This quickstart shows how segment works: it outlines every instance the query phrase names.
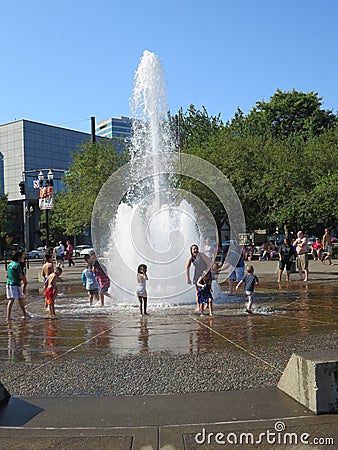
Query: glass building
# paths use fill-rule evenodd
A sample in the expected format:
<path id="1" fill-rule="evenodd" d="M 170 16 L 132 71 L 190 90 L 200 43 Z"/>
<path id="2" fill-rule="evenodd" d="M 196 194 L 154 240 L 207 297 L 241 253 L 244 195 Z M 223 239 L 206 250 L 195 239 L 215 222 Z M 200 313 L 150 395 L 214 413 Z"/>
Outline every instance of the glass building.
<path id="1" fill-rule="evenodd" d="M 97 136 L 114 139 L 115 148 L 117 152 L 121 152 L 126 145 L 128 143 L 132 133 L 132 119 L 124 116 L 119 116 L 121 117 L 111 118 L 98 122 L 95 132 Z"/>
<path id="2" fill-rule="evenodd" d="M 82 144 L 91 140 L 91 134 L 26 120 L 20 120 L 0 125 L 0 195 L 8 194 L 8 203 L 13 213 L 15 220 L 11 227 L 13 241 L 30 248 L 34 248 L 40 244 L 38 223 L 40 218 L 40 211 L 38 205 L 39 190 L 37 183 L 39 170 L 42 170 L 46 178 L 49 168 L 54 172 L 54 191 L 56 192 L 65 188 L 60 180 L 63 172 L 67 170 L 72 160 L 72 154 L 77 151 Z M 24 179 L 26 195 L 20 195 L 19 183 Z"/>

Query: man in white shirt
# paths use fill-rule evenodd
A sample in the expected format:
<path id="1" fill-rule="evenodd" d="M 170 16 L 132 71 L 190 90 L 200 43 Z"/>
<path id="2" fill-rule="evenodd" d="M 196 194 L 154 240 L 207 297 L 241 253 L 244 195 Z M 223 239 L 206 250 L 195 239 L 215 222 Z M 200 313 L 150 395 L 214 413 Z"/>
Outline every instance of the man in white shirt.
<path id="1" fill-rule="evenodd" d="M 308 281 L 309 274 L 308 263 L 308 241 L 306 237 L 304 235 L 302 231 L 297 232 L 297 238 L 294 243 L 295 248 L 296 246 L 297 260 L 297 265 L 299 273 L 299 279 L 303 281 L 303 272 L 305 273 L 304 280 L 304 281 Z"/>

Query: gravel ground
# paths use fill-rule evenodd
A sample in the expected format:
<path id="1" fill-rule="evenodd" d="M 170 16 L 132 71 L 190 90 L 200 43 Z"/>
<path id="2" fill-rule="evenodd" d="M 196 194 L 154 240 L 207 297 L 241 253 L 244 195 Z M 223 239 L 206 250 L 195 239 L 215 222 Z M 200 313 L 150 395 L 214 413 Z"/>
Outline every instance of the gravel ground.
<path id="1" fill-rule="evenodd" d="M 25 396 L 56 396 L 115 395 L 176 394 L 198 392 L 248 389 L 275 386 L 293 351 L 323 350 L 337 348 L 337 332 L 330 332 L 323 334 L 298 336 L 273 342 L 270 347 L 257 347 L 250 350 L 257 358 L 243 351 L 232 349 L 183 355 L 177 355 L 167 352 L 155 352 L 122 356 L 107 354 L 99 354 L 86 359 L 74 358 L 69 355 L 41 364 L 15 363 L 3 362 L 1 367 L 2 381 L 11 394 Z"/>

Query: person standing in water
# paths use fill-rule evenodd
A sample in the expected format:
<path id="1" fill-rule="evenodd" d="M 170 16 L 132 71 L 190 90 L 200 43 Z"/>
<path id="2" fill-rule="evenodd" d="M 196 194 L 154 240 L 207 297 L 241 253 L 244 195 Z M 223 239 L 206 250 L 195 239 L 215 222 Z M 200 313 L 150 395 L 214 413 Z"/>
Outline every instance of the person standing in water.
<path id="1" fill-rule="evenodd" d="M 105 267 L 102 267 L 99 262 L 95 260 L 92 267 L 92 271 L 95 276 L 99 286 L 99 292 L 101 303 L 101 307 L 104 307 L 104 297 L 106 296 L 110 298 L 112 297 L 108 291 L 110 287 L 110 279 L 106 272 L 106 271 Z"/>
<path id="2" fill-rule="evenodd" d="M 211 285 L 212 283 L 211 270 L 207 270 L 209 271 L 204 271 L 197 281 L 196 285 L 198 290 L 198 299 L 200 315 L 203 316 L 204 314 L 204 307 L 206 304 L 209 308 L 209 315 L 212 316 L 212 299 L 213 301 L 212 293 L 212 289 Z"/>
<path id="3" fill-rule="evenodd" d="M 96 303 L 97 302 L 99 301 L 99 286 L 95 276 L 93 272 L 92 271 L 92 265 L 91 263 L 87 263 L 85 268 L 82 273 L 82 282 L 86 289 L 87 290 L 90 304 L 91 307 L 94 299 Z"/>
<path id="4" fill-rule="evenodd" d="M 197 308 L 199 311 L 198 294 L 198 288 L 196 284 L 198 280 L 201 276 L 204 270 L 209 271 L 211 264 L 211 262 L 207 256 L 203 253 L 199 252 L 199 248 L 196 244 L 192 244 L 190 248 L 190 252 L 191 256 L 188 259 L 186 265 L 186 274 L 187 284 L 194 284 L 196 291 L 196 300 Z M 190 268 L 192 264 L 196 268 L 194 273 L 193 280 L 191 283 L 190 272 Z"/>
<path id="5" fill-rule="evenodd" d="M 47 286 L 47 280 L 49 275 L 54 272 L 54 270 L 53 255 L 49 253 L 46 253 L 44 259 L 45 257 L 45 261 L 42 267 L 42 275 L 44 286 L 44 294 Z M 48 308 L 46 297 L 45 298 L 45 308 Z"/>
<path id="6" fill-rule="evenodd" d="M 147 266 L 144 264 L 140 264 L 137 269 L 137 285 L 136 294 L 138 298 L 139 304 L 140 315 L 148 315 L 147 310 L 147 296 L 146 283 L 148 279 L 147 272 Z"/>
<path id="7" fill-rule="evenodd" d="M 296 246 L 297 260 L 297 265 L 299 273 L 299 280 L 302 281 L 303 279 L 303 271 L 305 275 L 304 278 L 305 283 L 309 278 L 308 250 L 308 240 L 301 230 L 297 234 L 297 238 L 294 243 L 295 248 Z"/>
<path id="8" fill-rule="evenodd" d="M 252 265 L 248 265 L 247 267 L 246 265 L 246 271 L 247 273 L 242 280 L 240 280 L 235 289 L 237 291 L 241 284 L 244 283 L 244 287 L 245 295 L 247 296 L 248 300 L 246 311 L 247 313 L 252 314 L 252 306 L 254 298 L 254 289 L 256 284 L 258 284 L 258 279 L 256 275 L 254 275 L 254 268 Z"/>
<path id="9" fill-rule="evenodd" d="M 23 318 L 26 319 L 30 317 L 26 310 L 24 303 L 22 289 L 21 284 L 23 280 L 23 276 L 21 267 L 19 261 L 22 257 L 22 251 L 17 251 L 12 254 L 12 260 L 8 267 L 7 272 L 6 295 L 8 300 L 7 309 L 7 316 L 6 316 L 8 323 L 11 319 L 11 313 L 15 298 L 17 299 L 23 314 Z"/>
<path id="10" fill-rule="evenodd" d="M 57 281 L 60 276 L 62 273 L 62 268 L 58 266 L 54 271 L 54 272 L 49 275 L 46 282 L 46 288 L 45 293 L 46 301 L 49 307 L 50 315 L 51 318 L 55 318 L 55 299 L 58 293 L 57 288 Z"/>
<path id="11" fill-rule="evenodd" d="M 20 251 L 21 255 L 18 261 L 21 267 L 22 273 L 22 290 L 23 296 L 25 299 L 26 292 L 26 288 L 28 283 L 27 278 L 27 271 L 26 260 L 27 254 L 25 250 L 22 250 Z"/>

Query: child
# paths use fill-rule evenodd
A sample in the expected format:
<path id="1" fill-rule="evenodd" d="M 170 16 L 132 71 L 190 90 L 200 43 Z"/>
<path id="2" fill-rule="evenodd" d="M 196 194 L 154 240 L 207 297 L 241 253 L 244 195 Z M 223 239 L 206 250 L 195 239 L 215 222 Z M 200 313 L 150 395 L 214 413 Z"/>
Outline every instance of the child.
<path id="1" fill-rule="evenodd" d="M 248 302 L 246 312 L 250 314 L 252 314 L 252 306 L 254 298 L 254 288 L 257 283 L 258 285 L 258 279 L 256 275 L 254 275 L 254 270 L 253 266 L 247 264 L 246 269 L 247 273 L 242 280 L 238 283 L 236 287 L 236 291 L 237 291 L 240 285 L 244 282 L 244 286 L 245 294 L 248 298 Z"/>
<path id="2" fill-rule="evenodd" d="M 58 293 L 57 288 L 57 284 L 56 284 L 58 279 L 62 273 L 62 269 L 61 267 L 57 267 L 54 272 L 49 275 L 46 282 L 46 287 L 45 291 L 46 303 L 48 304 L 50 313 L 50 317 L 53 318 L 55 317 L 55 309 L 54 305 L 55 303 L 55 299 Z"/>
<path id="3" fill-rule="evenodd" d="M 18 261 L 21 267 L 22 273 L 22 292 L 24 298 L 26 294 L 26 288 L 28 283 L 27 278 L 27 273 L 26 260 L 27 254 L 23 249 L 22 251 L 21 249 L 20 254 L 21 255 Z"/>
<path id="4" fill-rule="evenodd" d="M 210 317 L 212 315 L 212 299 L 213 301 L 211 283 L 212 283 L 211 270 L 206 271 L 206 269 L 199 278 L 196 284 L 198 291 L 197 293 L 198 299 L 199 310 L 202 317 L 204 314 L 204 305 L 208 304 Z"/>
<path id="5" fill-rule="evenodd" d="M 89 299 L 90 303 L 90 307 L 93 303 L 93 302 L 94 297 L 96 302 L 99 301 L 99 296 L 98 294 L 99 290 L 99 286 L 97 282 L 96 278 L 92 271 L 92 265 L 89 263 L 86 264 L 86 269 L 83 270 L 82 275 L 82 280 L 83 284 L 88 292 Z"/>
<path id="6" fill-rule="evenodd" d="M 45 256 L 45 261 L 42 267 L 42 274 L 44 286 L 44 290 L 46 289 L 47 285 L 47 280 L 49 275 L 54 272 L 53 256 L 49 253 L 46 253 Z M 45 308 L 48 309 L 48 305 L 45 297 Z"/>
<path id="7" fill-rule="evenodd" d="M 19 261 L 22 257 L 22 253 L 19 251 L 13 253 L 11 262 L 8 266 L 7 272 L 6 295 L 8 300 L 7 309 L 7 321 L 9 322 L 11 319 L 11 313 L 13 305 L 15 299 L 18 299 L 20 307 L 23 313 L 23 318 L 26 319 L 30 317 L 26 310 L 24 303 L 22 290 L 21 283 L 23 280 L 23 275 L 21 267 Z"/>
<path id="8" fill-rule="evenodd" d="M 137 273 L 137 283 L 136 295 L 138 296 L 139 304 L 140 315 L 148 315 L 147 310 L 147 300 L 146 281 L 148 280 L 147 271 L 147 267 L 145 264 L 141 264 L 138 266 Z"/>
<path id="9" fill-rule="evenodd" d="M 93 274 L 94 274 L 99 286 L 100 297 L 101 301 L 101 307 L 104 307 L 104 296 L 111 297 L 109 293 L 108 292 L 110 285 L 110 280 L 104 269 L 101 266 L 97 260 L 95 260 L 93 266 L 92 270 Z"/>

